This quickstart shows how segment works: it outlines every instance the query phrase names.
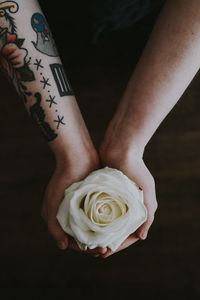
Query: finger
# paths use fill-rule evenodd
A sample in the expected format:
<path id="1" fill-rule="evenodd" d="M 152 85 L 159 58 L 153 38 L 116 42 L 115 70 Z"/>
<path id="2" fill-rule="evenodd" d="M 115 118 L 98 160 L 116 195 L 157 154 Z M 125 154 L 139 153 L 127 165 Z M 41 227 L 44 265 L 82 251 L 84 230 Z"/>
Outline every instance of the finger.
<path id="1" fill-rule="evenodd" d="M 112 255 L 113 254 L 114 254 L 125 249 L 131 245 L 137 242 L 140 239 L 134 234 L 133 234 L 129 236 L 120 246 L 115 252 L 111 252 L 113 251 L 109 249 L 104 255 L 101 256 L 104 258 L 106 258 Z"/>
<path id="2" fill-rule="evenodd" d="M 106 253 L 103 255 L 101 255 L 102 258 L 106 258 L 114 254 L 116 252 L 114 252 L 110 249 L 108 249 Z"/>
<path id="3" fill-rule="evenodd" d="M 58 245 L 59 248 L 63 250 L 67 248 L 80 252 L 84 252 L 88 254 L 95 255 L 101 255 L 106 253 L 107 252 L 107 248 L 97 247 L 94 249 L 87 249 L 86 251 L 82 251 L 79 247 L 74 239 L 68 236 L 67 237 L 67 242 L 65 241 L 66 239 L 66 234 L 61 228 L 57 221 L 56 220 L 57 225 L 56 223 L 55 225 L 53 221 L 53 225 L 47 226 L 49 227 L 49 231 L 50 233 L 56 241 Z M 45 220 L 46 218 L 46 211 L 44 207 L 42 214 L 44 218 Z M 64 239 L 64 244 L 63 242 Z"/>
<path id="4" fill-rule="evenodd" d="M 74 251 L 82 252 L 87 254 L 91 254 L 95 256 L 97 255 L 100 256 L 102 254 L 106 253 L 107 249 L 108 248 L 97 247 L 94 249 L 88 249 L 85 251 L 80 249 L 78 245 L 75 240 L 71 237 L 69 237 L 69 249 L 76 250 Z"/>
<path id="5" fill-rule="evenodd" d="M 66 233 L 62 230 L 57 221 L 57 220 L 53 221 L 48 221 L 48 229 L 50 234 L 52 235 L 56 242 L 58 246 L 61 250 L 64 250 L 68 248 L 69 244 L 69 238 Z"/>
<path id="6" fill-rule="evenodd" d="M 136 232 L 137 236 L 141 239 L 143 240 L 147 238 L 148 232 L 154 220 L 154 216 L 157 209 L 157 202 L 156 195 L 155 184 L 152 184 L 145 189 L 144 190 L 144 203 L 146 207 L 147 211 L 147 218 L 146 222 L 142 224 Z"/>
<path id="7" fill-rule="evenodd" d="M 97 250 L 96 250 L 97 248 L 91 250 L 91 249 L 84 251 L 86 250 L 81 250 L 78 245 L 76 241 L 71 237 L 69 237 L 69 248 L 73 250 L 87 254 L 97 254 Z"/>
<path id="8" fill-rule="evenodd" d="M 58 204 L 57 202 L 53 203 L 52 202 L 48 203 L 48 202 L 44 200 L 43 209 L 45 218 L 46 218 L 48 228 L 49 232 L 55 240 L 57 244 L 58 247 L 62 250 L 64 250 L 68 248 L 69 246 L 69 238 L 68 236 L 61 227 L 56 218 L 57 208 L 58 210 Z"/>
<path id="9" fill-rule="evenodd" d="M 149 198 L 146 197 L 147 193 L 148 192 L 145 192 L 144 197 L 144 203 L 147 209 L 147 218 L 146 222 L 141 225 L 137 230 L 136 233 L 139 238 L 143 240 L 147 238 L 148 232 L 154 220 L 154 216 L 157 209 L 157 204 L 155 190 L 150 192 L 152 193 L 150 194 L 149 192 L 148 196 Z"/>
<path id="10" fill-rule="evenodd" d="M 140 227 L 136 232 L 137 235 L 140 239 L 145 240 L 147 238 L 148 232 L 154 220 L 154 217 L 155 216 L 151 215 L 144 224 L 143 223 Z"/>
<path id="11" fill-rule="evenodd" d="M 79 247 L 75 240 L 71 237 L 68 237 L 69 244 L 68 245 L 69 249 L 74 250 L 79 252 L 83 252 L 82 251 Z"/>
<path id="12" fill-rule="evenodd" d="M 125 249 L 126 248 L 138 241 L 139 239 L 135 234 L 131 234 L 121 245 L 115 252 L 118 252 Z"/>
<path id="13" fill-rule="evenodd" d="M 96 247 L 95 249 L 89 249 L 88 248 L 87 253 L 91 254 L 95 256 L 96 255 L 102 255 L 106 253 L 107 252 L 107 248 L 105 246 L 104 248 L 100 247 Z"/>

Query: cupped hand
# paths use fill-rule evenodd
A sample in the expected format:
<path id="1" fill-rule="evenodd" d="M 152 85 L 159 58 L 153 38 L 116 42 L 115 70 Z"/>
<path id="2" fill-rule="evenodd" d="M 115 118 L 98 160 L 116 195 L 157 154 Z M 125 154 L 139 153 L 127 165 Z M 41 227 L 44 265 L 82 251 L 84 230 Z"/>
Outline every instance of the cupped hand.
<path id="1" fill-rule="evenodd" d="M 82 155 L 81 157 L 74 157 L 73 161 L 67 162 L 66 163 L 65 158 L 60 158 L 56 166 L 54 173 L 49 182 L 45 192 L 42 210 L 42 215 L 47 224 L 49 232 L 55 240 L 58 247 L 62 250 L 68 249 L 72 249 L 81 252 L 77 244 L 74 239 L 64 232 L 60 226 L 56 218 L 57 212 L 60 204 L 64 197 L 64 190 L 68 187 L 73 183 L 81 180 L 86 177 L 89 173 L 98 168 L 98 159 L 96 155 L 92 155 L 87 154 L 87 156 Z M 96 248 L 96 249 L 84 251 L 93 255 L 102 254 L 108 250 L 105 248 Z"/>
<path id="2" fill-rule="evenodd" d="M 104 166 L 115 168 L 121 171 L 137 184 L 143 190 L 144 196 L 144 203 L 147 209 L 147 218 L 146 222 L 139 227 L 136 232 L 130 235 L 115 252 L 115 253 L 124 249 L 128 247 L 138 241 L 146 239 L 149 229 L 153 222 L 155 213 L 157 208 L 156 192 L 155 187 L 155 183 L 154 179 L 152 175 L 146 166 L 141 156 L 133 149 L 128 149 L 128 151 L 123 149 L 113 149 L 102 146 L 100 152 L 101 161 Z M 113 254 L 113 253 L 109 248 L 106 253 L 101 256 L 105 258 Z"/>

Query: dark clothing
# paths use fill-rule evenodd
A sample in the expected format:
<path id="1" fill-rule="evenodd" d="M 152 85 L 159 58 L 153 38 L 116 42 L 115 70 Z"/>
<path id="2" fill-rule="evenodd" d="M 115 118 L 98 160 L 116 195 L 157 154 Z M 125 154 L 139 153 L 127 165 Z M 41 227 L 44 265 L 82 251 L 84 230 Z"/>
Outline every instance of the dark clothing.
<path id="1" fill-rule="evenodd" d="M 164 4 L 165 0 L 95 0 L 95 33 L 97 37 L 102 33 L 110 31 L 115 31 L 120 29 L 124 29 L 138 22 L 142 22 L 144 18 L 152 14 L 158 13 Z"/>
<path id="2" fill-rule="evenodd" d="M 107 33 L 128 28 L 136 23 L 144 22 L 149 16 L 155 18 L 158 14 L 166 0 L 90 0 L 86 1 L 76 0 L 66 1 L 63 10 L 61 6 L 55 8 L 55 3 L 48 0 L 39 0 L 43 10 L 50 20 L 53 31 L 55 27 L 60 27 L 60 31 L 66 30 L 67 33 L 70 28 L 76 29 L 78 25 L 80 31 L 84 32 L 85 37 L 90 35 L 91 39 L 95 40 Z M 64 23 L 65 28 L 62 27 Z"/>

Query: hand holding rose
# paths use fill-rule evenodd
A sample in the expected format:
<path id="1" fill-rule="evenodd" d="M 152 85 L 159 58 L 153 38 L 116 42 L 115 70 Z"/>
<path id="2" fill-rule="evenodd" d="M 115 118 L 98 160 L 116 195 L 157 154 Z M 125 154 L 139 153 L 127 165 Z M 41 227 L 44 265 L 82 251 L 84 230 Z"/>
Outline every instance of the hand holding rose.
<path id="1" fill-rule="evenodd" d="M 133 181 L 143 190 L 144 196 L 144 203 L 147 210 L 147 220 L 139 227 L 135 233 L 130 235 L 121 245 L 115 252 L 120 251 L 128 247 L 139 240 L 139 239 L 144 240 L 147 236 L 149 229 L 153 222 L 155 213 L 157 208 L 156 192 L 154 179 L 145 164 L 142 158 L 142 154 L 135 148 L 130 148 L 128 147 L 123 149 L 122 145 L 119 147 L 111 147 L 111 140 L 108 147 L 106 142 L 103 143 L 100 151 L 102 163 L 104 164 L 122 171 L 125 174 Z M 108 249 L 107 253 L 104 254 L 103 257 L 107 257 L 114 253 Z M 124 146 L 128 146 L 125 143 Z"/>
<path id="2" fill-rule="evenodd" d="M 146 219 L 146 209 L 143 203 L 143 193 L 135 183 L 130 180 L 122 172 L 107 167 L 93 172 L 82 181 L 72 184 L 65 192 L 65 197 L 58 210 L 57 218 L 64 231 L 75 238 L 79 246 L 82 250 L 93 249 L 100 247 L 104 248 L 108 247 L 113 251 L 115 251 L 127 237 L 137 229 Z"/>
<path id="3" fill-rule="evenodd" d="M 87 249 L 86 253 L 99 254 L 103 257 L 107 257 L 114 253 L 126 248 L 140 239 L 145 239 L 149 229 L 153 221 L 157 206 L 154 180 L 146 166 L 142 158 L 142 153 L 135 148 L 127 147 L 128 143 L 118 146 L 113 142 L 121 140 L 112 140 L 108 139 L 109 143 L 104 142 L 100 149 L 101 166 L 108 166 L 117 170 L 112 173 L 103 174 L 100 169 L 92 174 L 89 173 L 99 168 L 97 153 L 93 150 L 88 152 L 84 149 L 77 148 L 77 155 L 73 150 L 67 164 L 65 158 L 60 157 L 57 169 L 50 182 L 45 195 L 44 210 L 50 232 L 58 243 L 59 247 L 63 249 L 70 248 L 80 251 L 80 249 Z M 61 203 L 66 189 L 65 198 L 62 204 Z M 72 236 L 76 241 L 69 237 Z M 135 204 L 137 209 L 134 210 Z M 83 183 L 78 181 L 83 180 Z"/>
<path id="4" fill-rule="evenodd" d="M 68 162 L 65 158 L 60 157 L 58 161 L 56 170 L 46 190 L 43 213 L 47 221 L 50 233 L 52 234 L 61 249 L 71 248 L 78 251 L 87 249 L 87 253 L 98 254 L 103 257 L 107 257 L 114 253 L 126 248 L 140 239 L 145 239 L 148 231 L 153 221 L 155 211 L 157 207 L 154 181 L 152 176 L 145 165 L 139 152 L 129 149 L 129 151 L 119 148 L 111 151 L 111 147 L 106 148 L 104 143 L 100 151 L 101 161 L 103 165 L 111 167 L 96 171 L 92 173 L 91 172 L 99 168 L 97 154 L 94 155 L 95 152 L 80 151 L 77 155 L 72 154 Z M 118 170 L 110 169 L 114 168 Z"/>

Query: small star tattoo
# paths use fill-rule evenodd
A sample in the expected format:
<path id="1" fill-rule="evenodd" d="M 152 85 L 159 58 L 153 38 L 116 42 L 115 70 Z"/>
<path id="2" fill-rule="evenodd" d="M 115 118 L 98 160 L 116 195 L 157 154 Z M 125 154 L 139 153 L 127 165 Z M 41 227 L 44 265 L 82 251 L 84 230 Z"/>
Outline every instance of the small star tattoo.
<path id="1" fill-rule="evenodd" d="M 35 63 L 32 65 L 35 65 L 37 69 L 37 72 L 40 68 L 44 68 L 44 66 L 42 66 L 41 62 L 43 61 L 40 59 L 41 60 L 35 59 Z"/>
<path id="2" fill-rule="evenodd" d="M 46 99 L 46 102 L 49 102 L 49 108 L 50 106 L 50 109 L 53 104 L 57 105 L 57 102 L 53 101 L 55 100 L 55 96 L 51 97 L 53 96 L 49 95 L 49 99 Z"/>
<path id="3" fill-rule="evenodd" d="M 62 123 L 62 125 L 66 125 L 67 124 L 63 122 L 64 116 L 60 117 L 58 114 L 57 118 L 58 119 L 53 121 L 56 123 L 57 123 L 57 129 L 59 129 L 59 127 Z"/>
<path id="4" fill-rule="evenodd" d="M 49 82 L 49 78 L 45 78 L 43 75 L 43 80 L 39 81 L 42 83 L 43 83 L 43 89 L 47 88 L 45 87 L 47 86 L 51 86 L 51 84 Z"/>

